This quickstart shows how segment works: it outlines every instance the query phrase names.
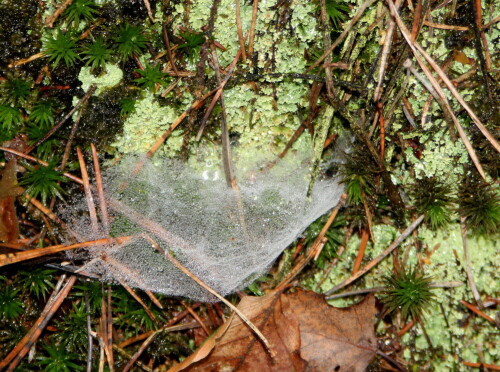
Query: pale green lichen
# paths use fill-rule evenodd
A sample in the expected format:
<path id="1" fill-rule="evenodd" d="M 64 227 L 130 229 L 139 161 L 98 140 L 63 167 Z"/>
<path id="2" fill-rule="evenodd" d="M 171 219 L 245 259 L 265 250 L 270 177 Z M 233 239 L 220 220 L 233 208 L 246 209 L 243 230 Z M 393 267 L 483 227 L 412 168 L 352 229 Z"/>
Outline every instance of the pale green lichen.
<path id="1" fill-rule="evenodd" d="M 94 95 L 98 95 L 104 90 L 115 86 L 119 84 L 123 77 L 123 72 L 117 65 L 107 63 L 103 69 L 105 72 L 97 76 L 92 73 L 90 67 L 82 67 L 78 76 L 78 78 L 82 83 L 82 90 L 87 91 L 91 85 L 95 84 L 97 88 Z"/>
<path id="2" fill-rule="evenodd" d="M 405 149 L 406 161 L 413 166 L 415 176 L 419 179 L 425 177 L 429 178 L 435 176 L 442 179 L 446 179 L 451 182 L 458 180 L 458 177 L 463 174 L 463 165 L 468 164 L 470 160 L 468 154 L 462 141 L 453 141 L 448 134 L 446 128 L 436 133 L 425 141 L 425 148 L 422 152 L 420 160 L 415 156 L 411 148 Z"/>
<path id="3" fill-rule="evenodd" d="M 125 122 L 123 132 L 113 144 L 121 153 L 128 154 L 145 154 L 155 142 L 169 127 L 179 114 L 176 110 L 168 106 L 160 106 L 152 94 L 146 94 L 145 97 L 137 101 L 135 106 L 135 110 Z M 167 142 L 163 151 L 166 153 L 179 151 L 182 144 L 182 137 L 179 136 L 179 132 L 174 132 Z"/>
<path id="4" fill-rule="evenodd" d="M 272 160 L 281 152 L 300 124 L 296 112 L 308 106 L 308 94 L 310 82 L 278 78 L 274 90 L 268 82 L 273 79 L 265 78 L 265 71 L 257 92 L 249 85 L 243 83 L 224 90 L 224 100 L 230 134 L 239 137 L 233 149 L 234 160 L 240 169 L 253 168 L 257 162 L 264 162 Z M 271 4 L 259 3 L 255 41 L 255 50 L 257 54 L 257 66 L 264 70 L 281 73 L 300 72 L 306 69 L 304 50 L 320 40 L 314 13 L 318 7 L 313 4 L 295 0 L 290 8 L 292 12 L 291 25 L 301 26 L 291 34 L 290 28 L 285 25 L 280 29 L 273 23 L 278 13 L 270 8 Z M 148 93 L 144 93 L 146 97 L 136 103 L 136 112 L 125 121 L 123 135 L 118 138 L 114 145 L 122 153 L 144 153 L 168 125 L 180 114 L 183 110 L 166 107 L 160 107 Z M 222 67 L 231 62 L 239 48 L 233 0 L 222 0 L 219 6 L 214 31 L 214 39 L 227 49 L 223 51 L 217 51 L 219 61 Z M 190 28 L 197 31 L 208 22 L 212 1 L 200 1 L 191 4 L 189 11 L 189 25 L 183 24 L 184 3 L 175 5 L 174 32 L 178 32 L 181 26 Z M 208 159 L 209 163 L 220 165 L 220 144 L 207 141 L 203 137 L 198 145 L 190 143 L 191 162 L 198 162 L 203 165 Z M 167 140 L 161 152 L 169 157 L 175 157 L 179 153 L 182 143 L 182 129 L 177 129 Z M 250 26 L 252 7 L 242 2 L 241 7 L 242 26 L 246 33 Z M 296 142 L 293 149 L 303 152 L 311 147 L 311 137 L 305 133 Z M 269 53 L 273 53 L 273 66 L 269 65 L 271 58 Z M 207 71 L 209 78 L 214 72 Z M 188 106 L 189 100 L 182 101 Z M 215 129 L 216 134 L 221 130 Z"/>

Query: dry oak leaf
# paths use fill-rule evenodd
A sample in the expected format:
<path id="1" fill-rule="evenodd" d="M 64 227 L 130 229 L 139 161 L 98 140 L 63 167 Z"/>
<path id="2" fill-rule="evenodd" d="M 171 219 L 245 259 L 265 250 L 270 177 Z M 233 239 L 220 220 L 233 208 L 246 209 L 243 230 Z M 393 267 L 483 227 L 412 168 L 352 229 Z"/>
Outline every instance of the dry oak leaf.
<path id="1" fill-rule="evenodd" d="M 16 197 L 22 193 L 22 189 L 17 184 L 17 164 L 16 160 L 9 160 L 6 164 L 4 169 L 1 173 L 0 188 L 0 241 L 13 242 L 17 240 L 19 234 L 18 221 L 16 213 L 16 209 L 14 204 Z"/>
<path id="2" fill-rule="evenodd" d="M 376 353 L 376 339 L 374 331 L 375 301 L 373 295 L 368 296 L 361 302 L 347 308 L 336 308 L 328 305 L 321 295 L 308 291 L 297 289 L 295 293 L 285 294 L 274 292 L 262 297 L 244 297 L 238 307 L 262 332 L 271 344 L 275 354 L 274 359 L 243 322 L 234 315 L 192 355 L 181 363 L 173 367 L 169 372 L 186 371 L 316 371 L 364 371 Z"/>

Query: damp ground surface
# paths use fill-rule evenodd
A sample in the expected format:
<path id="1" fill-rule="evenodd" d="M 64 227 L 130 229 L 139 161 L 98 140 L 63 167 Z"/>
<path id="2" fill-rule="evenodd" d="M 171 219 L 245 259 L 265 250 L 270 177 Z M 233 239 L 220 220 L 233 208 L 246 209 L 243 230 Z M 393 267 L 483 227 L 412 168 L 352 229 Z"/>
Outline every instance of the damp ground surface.
<path id="1" fill-rule="evenodd" d="M 373 335 L 354 335 L 371 341 L 366 370 L 494 370 L 500 368 L 498 349 L 498 277 L 500 216 L 498 123 L 500 119 L 498 81 L 499 6 L 493 1 L 384 2 L 372 0 L 199 1 L 107 0 L 39 1 L 5 1 L 0 4 L 0 361 L 0 370 L 167 370 L 187 358 L 218 328 L 220 333 L 232 310 L 206 289 L 211 287 L 236 306 L 245 295 L 263 310 L 252 319 L 266 322 L 275 305 L 264 305 L 274 292 L 285 310 L 288 298 L 314 298 L 318 305 L 344 307 L 347 314 L 371 302 L 363 320 L 373 325 Z M 292 347 L 301 368 L 308 351 Z M 333 357 L 323 365 L 345 365 Z M 105 198 L 100 196 L 99 181 L 103 178 Z M 86 186 L 84 169 L 88 170 L 90 187 Z M 241 352 L 242 361 L 254 354 Z"/>

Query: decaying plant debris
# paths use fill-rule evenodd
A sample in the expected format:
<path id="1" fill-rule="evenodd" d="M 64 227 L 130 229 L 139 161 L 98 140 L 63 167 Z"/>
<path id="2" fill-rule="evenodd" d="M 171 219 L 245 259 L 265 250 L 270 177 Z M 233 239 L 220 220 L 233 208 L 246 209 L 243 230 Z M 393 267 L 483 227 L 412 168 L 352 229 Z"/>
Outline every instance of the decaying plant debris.
<path id="1" fill-rule="evenodd" d="M 229 368 L 233 370 L 332 370 L 438 370 L 499 369 L 497 348 L 499 283 L 496 277 L 500 220 L 498 121 L 499 117 L 498 65 L 499 9 L 495 1 L 291 0 L 270 2 L 217 0 L 183 1 L 117 0 L 9 1 L 0 4 L 0 150 L 0 283 L 0 370 L 148 370 Z M 225 212 L 230 223 L 219 229 L 217 237 L 227 234 L 231 247 L 242 240 L 246 250 L 289 221 L 275 211 L 288 211 L 298 228 L 280 240 L 274 259 L 316 215 L 301 220 L 291 185 L 301 184 L 304 206 L 315 198 L 314 190 L 323 187 L 331 212 L 315 221 L 282 253 L 268 272 L 266 262 L 238 285 L 219 286 L 231 272 L 209 272 L 217 266 L 188 265 L 200 257 L 181 252 L 184 242 L 158 221 L 152 207 L 174 206 L 157 202 L 162 182 L 168 182 L 173 194 L 192 208 L 178 219 L 184 225 L 196 220 L 198 232 L 215 207 Z M 140 282 L 145 276 L 112 253 L 129 246 L 131 255 L 139 241 L 178 271 L 175 281 L 188 283 L 166 293 L 216 301 L 207 303 L 140 290 L 160 288 Z M 231 203 L 203 200 L 203 182 L 221 182 L 220 191 L 233 195 Z M 170 172 L 189 169 L 189 178 L 161 178 L 157 167 L 177 162 Z M 350 322 L 364 323 L 362 328 L 346 329 L 335 339 L 322 336 L 322 327 L 341 328 Z M 260 177 L 281 178 L 260 194 L 251 189 Z M 122 168 L 112 194 L 106 175 Z M 124 195 L 149 207 L 132 209 L 121 199 Z M 245 220 L 245 215 L 264 216 L 261 224 Z M 76 205 L 82 200 L 85 207 L 69 214 L 67 205 Z M 343 310 L 328 307 L 322 297 L 347 308 Z M 138 155 L 128 168 L 115 165 Z M 309 347 L 320 340 L 322 353 Z M 214 287 L 226 294 L 239 290 L 223 299 Z M 198 288 L 191 295 L 182 287 Z M 351 305 L 370 292 L 360 305 Z M 335 187 L 335 198 L 326 188 Z"/>

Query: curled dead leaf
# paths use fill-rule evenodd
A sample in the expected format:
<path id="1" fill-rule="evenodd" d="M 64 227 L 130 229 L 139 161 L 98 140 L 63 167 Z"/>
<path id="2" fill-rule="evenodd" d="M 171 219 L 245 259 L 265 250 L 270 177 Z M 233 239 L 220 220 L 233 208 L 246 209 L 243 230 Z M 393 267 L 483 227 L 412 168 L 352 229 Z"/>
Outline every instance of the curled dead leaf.
<path id="1" fill-rule="evenodd" d="M 243 298 L 238 307 L 264 334 L 276 352 L 276 357 L 271 357 L 264 346 L 257 340 L 247 326 L 237 317 L 233 316 L 192 355 L 181 363 L 173 367 L 169 372 L 186 371 L 342 371 L 364 371 L 376 353 L 376 339 L 374 331 L 375 301 L 374 296 L 368 296 L 361 302 L 347 308 L 336 308 L 328 305 L 322 296 L 310 291 L 298 290 L 290 294 L 274 292 L 262 297 L 254 297 L 250 296 Z"/>

